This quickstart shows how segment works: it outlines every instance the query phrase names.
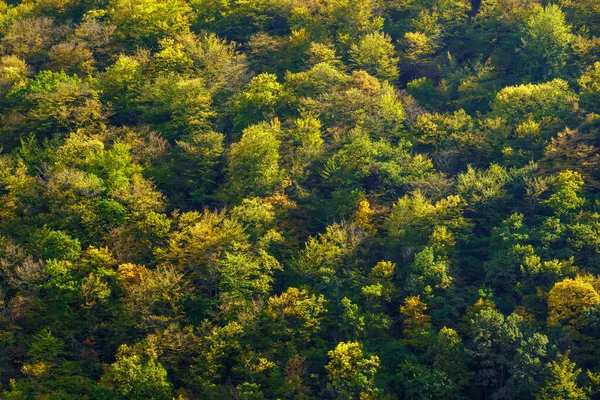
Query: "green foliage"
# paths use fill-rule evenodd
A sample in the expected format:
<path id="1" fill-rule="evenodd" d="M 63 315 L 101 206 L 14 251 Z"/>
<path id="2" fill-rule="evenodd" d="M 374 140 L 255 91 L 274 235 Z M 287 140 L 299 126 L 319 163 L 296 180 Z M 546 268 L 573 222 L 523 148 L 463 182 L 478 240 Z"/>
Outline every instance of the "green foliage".
<path id="1" fill-rule="evenodd" d="M 570 90 L 567 82 L 561 79 L 555 79 L 549 82 L 538 84 L 529 84 L 517 86 L 507 87 L 500 91 L 492 103 L 492 112 L 493 114 L 506 119 L 509 123 L 514 124 L 526 121 L 529 117 L 535 121 L 541 121 L 545 118 L 555 118 L 562 120 L 566 118 L 578 108 L 578 97 Z"/>
<path id="2" fill-rule="evenodd" d="M 600 13 L 597 0 L 102 0 L 0 0 L 0 397 L 10 399 L 438 399 L 545 399 L 597 397 L 600 386 L 600 173 L 599 141 Z"/>
<path id="3" fill-rule="evenodd" d="M 421 192 L 416 192 L 411 195 L 406 195 L 395 204 L 386 222 L 387 229 L 391 238 L 400 240 L 405 245 L 417 245 L 425 243 L 427 238 L 432 234 L 436 226 L 444 226 L 448 228 L 452 231 L 460 231 L 468 228 L 468 221 L 463 217 L 462 212 L 464 205 L 463 200 L 458 196 L 451 196 L 441 199 L 434 204 L 426 199 Z"/>
<path id="4" fill-rule="evenodd" d="M 400 365 L 399 369 L 398 378 L 401 383 L 403 395 L 406 399 L 418 397 L 424 399 L 455 398 L 460 395 L 459 389 L 456 383 L 451 380 L 444 371 L 421 364 L 405 361 Z"/>
<path id="5" fill-rule="evenodd" d="M 391 38 L 383 34 L 378 32 L 369 34 L 362 38 L 358 44 L 352 45 L 350 52 L 350 56 L 351 62 L 359 68 L 363 69 L 379 79 L 393 81 L 397 79 L 399 75 L 397 67 L 400 58 L 394 57 L 395 50 L 391 42 Z"/>
<path id="6" fill-rule="evenodd" d="M 62 231 L 50 231 L 46 233 L 41 233 L 41 256 L 45 259 L 57 259 L 69 261 L 75 261 L 79 258 L 81 250 L 79 239 L 72 239 L 69 235 Z"/>
<path id="7" fill-rule="evenodd" d="M 14 102 L 16 107 L 15 111 L 23 114 L 17 127 L 48 136 L 57 132 L 65 133 L 88 127 L 97 129 L 104 122 L 103 106 L 99 99 L 99 93 L 76 76 L 70 76 L 63 72 L 57 73 L 49 71 L 42 71 L 24 86 L 18 88 L 9 94 L 10 101 Z"/>
<path id="8" fill-rule="evenodd" d="M 596 62 L 593 66 L 590 66 L 588 70 L 580 77 L 578 81 L 581 88 L 581 101 L 583 106 L 586 110 L 598 113 L 600 110 L 598 106 L 600 99 L 600 62 Z"/>
<path id="9" fill-rule="evenodd" d="M 53 361 L 60 355 L 64 353 L 64 344 L 60 339 L 56 338 L 47 330 L 43 330 L 34 336 L 33 336 L 31 344 L 27 352 L 27 355 L 31 361 L 35 362 L 44 361 Z"/>
<path id="10" fill-rule="evenodd" d="M 242 129 L 254 124 L 267 120 L 275 116 L 275 112 L 286 100 L 286 95 L 284 87 L 277 80 L 277 76 L 270 74 L 260 74 L 252 79 L 245 91 L 240 94 L 236 102 L 236 115 L 234 119 L 234 124 L 238 129 Z"/>
<path id="11" fill-rule="evenodd" d="M 549 207 L 558 215 L 565 214 L 571 210 L 575 210 L 579 208 L 583 205 L 585 200 L 577 196 L 577 194 L 581 189 L 584 183 L 580 174 L 569 170 L 567 170 L 558 174 L 554 188 L 554 192 L 546 202 Z"/>
<path id="12" fill-rule="evenodd" d="M 171 139 L 179 139 L 183 133 L 192 133 L 206 131 L 210 128 L 209 118 L 214 115 L 210 108 L 211 97 L 201 78 L 185 79 L 175 75 L 168 76 L 160 76 L 156 80 L 141 87 L 139 96 L 136 100 L 143 121 L 157 126 L 165 133 L 165 137 Z"/>
<path id="13" fill-rule="evenodd" d="M 167 373 L 163 366 L 154 359 L 155 358 L 135 354 L 134 350 L 126 345 L 124 345 L 119 348 L 117 355 L 117 360 L 112 364 L 110 369 L 104 374 L 101 383 L 115 392 L 123 396 L 134 398 L 146 398 L 155 400 L 168 398 L 171 391 L 171 386 L 166 379 Z"/>
<path id="14" fill-rule="evenodd" d="M 263 123 L 246 128 L 243 133 L 240 141 L 232 144 L 228 156 L 228 169 L 232 195 L 242 197 L 272 194 L 277 187 L 282 184 L 284 173 L 279 166 L 280 155 L 279 150 L 279 136 L 280 128 L 278 122 L 269 123 Z"/>
<path id="15" fill-rule="evenodd" d="M 539 7 L 536 11 L 527 21 L 523 39 L 522 40 L 523 44 L 521 49 L 526 65 L 531 76 L 534 80 L 545 79 L 550 79 L 560 77 L 564 72 L 569 55 L 569 46 L 572 40 L 572 34 L 570 28 L 565 21 L 565 16 L 561 9 L 556 5 L 552 4 L 544 8 Z"/>
<path id="16" fill-rule="evenodd" d="M 144 0 L 110 0 L 106 9 L 106 14 L 109 21 L 117 27 L 117 33 L 122 41 L 130 45 L 140 41 L 147 45 L 155 45 L 159 38 L 166 36 L 171 37 L 188 31 L 192 10 L 187 2 L 180 0 L 162 0 L 158 1 Z"/>
<path id="17" fill-rule="evenodd" d="M 577 369 L 574 363 L 569 360 L 568 354 L 558 355 L 557 360 L 552 361 L 549 365 L 549 375 L 547 379 L 547 384 L 539 393 L 535 398 L 542 399 L 553 399 L 557 398 L 578 399 L 584 400 L 590 398 L 585 394 L 584 390 L 577 385 L 577 376 L 581 373 L 581 369 Z"/>

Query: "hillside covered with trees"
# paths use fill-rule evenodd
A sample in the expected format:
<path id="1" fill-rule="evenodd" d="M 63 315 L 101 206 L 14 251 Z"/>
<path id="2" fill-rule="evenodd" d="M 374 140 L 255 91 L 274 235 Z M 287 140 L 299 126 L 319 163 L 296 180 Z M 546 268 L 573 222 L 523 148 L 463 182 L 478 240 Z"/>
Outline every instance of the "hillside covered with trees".
<path id="1" fill-rule="evenodd" d="M 600 0 L 3 0 L 0 5 L 0 398 L 9 400 L 210 399 L 332 399 L 351 400 L 450 399 L 600 399 Z"/>

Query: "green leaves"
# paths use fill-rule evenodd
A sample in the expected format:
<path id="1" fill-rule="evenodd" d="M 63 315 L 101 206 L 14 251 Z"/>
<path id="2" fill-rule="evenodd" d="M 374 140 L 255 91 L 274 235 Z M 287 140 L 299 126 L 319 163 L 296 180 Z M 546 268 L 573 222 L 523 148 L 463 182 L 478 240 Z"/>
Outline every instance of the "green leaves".
<path id="1" fill-rule="evenodd" d="M 33 336 L 31 344 L 27 352 L 27 356 L 30 358 L 32 362 L 47 361 L 55 361 L 58 356 L 64 354 L 64 343 L 59 339 L 53 336 L 49 330 L 45 329 Z"/>
<path id="2" fill-rule="evenodd" d="M 564 73 L 569 55 L 569 46 L 573 39 L 571 28 L 565 23 L 565 16 L 559 6 L 553 4 L 544 8 L 538 7 L 534 14 L 530 17 L 526 23 L 525 34 L 522 40 L 523 44 L 521 50 L 530 75 L 533 80 L 548 79 L 560 77 Z"/>
<path id="3" fill-rule="evenodd" d="M 137 354 L 136 355 L 135 350 L 123 344 L 119 349 L 117 355 L 117 359 L 102 379 L 102 384 L 120 395 L 135 398 L 145 398 L 153 400 L 169 399 L 172 388 L 167 379 L 167 372 L 164 368 L 155 358 Z"/>
<path id="4" fill-rule="evenodd" d="M 378 32 L 365 35 L 359 43 L 351 46 L 350 55 L 351 62 L 361 69 L 365 70 L 374 76 L 383 80 L 394 81 L 400 76 L 397 67 L 400 58 L 394 57 L 395 50 L 390 37 Z"/>
<path id="5" fill-rule="evenodd" d="M 239 198 L 252 196 L 273 194 L 277 187 L 283 183 L 284 173 L 279 166 L 280 126 L 277 119 L 270 124 L 265 122 L 248 128 L 244 130 L 240 141 L 231 145 L 228 157 L 228 171 L 230 179 L 230 186 L 231 194 Z"/>

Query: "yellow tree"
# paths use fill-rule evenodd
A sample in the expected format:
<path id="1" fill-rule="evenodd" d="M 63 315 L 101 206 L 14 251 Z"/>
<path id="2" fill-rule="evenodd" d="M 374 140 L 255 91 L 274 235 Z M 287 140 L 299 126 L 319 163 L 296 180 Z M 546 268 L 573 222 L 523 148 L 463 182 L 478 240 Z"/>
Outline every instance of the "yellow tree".
<path id="1" fill-rule="evenodd" d="M 420 296 L 410 296 L 405 299 L 404 305 L 399 308 L 404 318 L 404 327 L 403 332 L 407 340 L 412 340 L 419 334 L 424 332 L 431 327 L 431 317 L 425 313 L 427 306 L 420 298 Z"/>
<path id="2" fill-rule="evenodd" d="M 335 349 L 328 352 L 330 362 L 325 366 L 330 380 L 329 387 L 335 391 L 339 398 L 344 399 L 359 399 L 364 400 L 377 398 L 377 390 L 374 383 L 374 377 L 380 365 L 380 361 L 378 356 L 372 356 L 368 357 L 363 354 L 361 343 L 356 342 L 342 342 L 337 345 Z"/>
<path id="3" fill-rule="evenodd" d="M 549 310 L 548 323 L 551 326 L 562 326 L 576 336 L 578 336 L 577 331 L 583 323 L 583 313 L 586 308 L 590 308 L 600 303 L 600 295 L 594 287 L 591 281 L 594 278 L 587 276 L 578 276 L 574 279 L 568 278 L 560 282 L 556 283 L 549 293 L 548 298 L 548 306 Z"/>

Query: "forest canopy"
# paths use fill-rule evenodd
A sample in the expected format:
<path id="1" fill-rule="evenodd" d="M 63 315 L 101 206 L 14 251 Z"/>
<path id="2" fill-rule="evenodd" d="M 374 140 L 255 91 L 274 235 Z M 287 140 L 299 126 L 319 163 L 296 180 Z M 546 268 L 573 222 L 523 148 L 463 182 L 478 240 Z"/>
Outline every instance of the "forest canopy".
<path id="1" fill-rule="evenodd" d="M 600 1 L 587 0 L 0 0 L 0 398 L 11 400 L 331 399 L 352 400 L 450 399 L 600 399 Z"/>

